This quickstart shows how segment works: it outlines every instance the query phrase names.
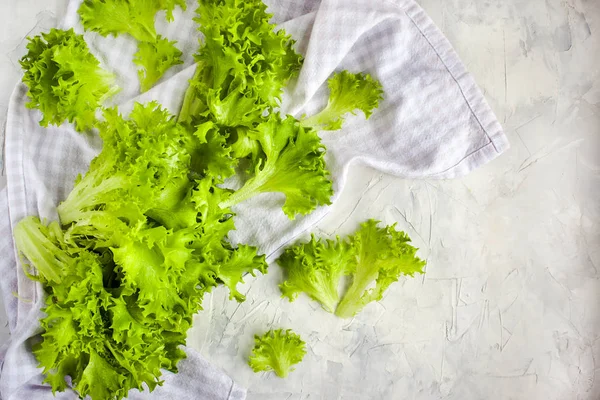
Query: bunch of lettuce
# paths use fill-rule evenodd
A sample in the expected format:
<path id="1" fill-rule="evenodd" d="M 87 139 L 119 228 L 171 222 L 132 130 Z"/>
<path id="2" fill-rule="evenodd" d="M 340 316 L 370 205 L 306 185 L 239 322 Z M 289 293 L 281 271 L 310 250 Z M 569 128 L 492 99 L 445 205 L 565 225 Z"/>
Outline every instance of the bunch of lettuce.
<path id="1" fill-rule="evenodd" d="M 84 131 L 92 128 L 96 120 L 96 111 L 101 105 L 103 101 L 119 90 L 114 84 L 114 76 L 101 68 L 98 60 L 91 54 L 83 36 L 74 33 L 73 29 L 66 31 L 52 28 L 49 32 L 30 38 L 27 45 L 28 53 L 19 61 L 24 71 L 23 81 L 29 88 L 27 95 L 31 100 L 26 104 L 28 108 L 36 108 L 42 112 L 43 118 L 40 122 L 41 126 L 60 125 L 66 121 L 73 122 L 77 131 Z"/>
<path id="2" fill-rule="evenodd" d="M 377 227 L 378 221 L 368 219 L 355 234 L 344 240 L 340 239 L 323 241 L 312 236 L 310 241 L 287 248 L 277 261 L 287 273 L 287 280 L 280 285 L 283 296 L 293 301 L 301 291 L 320 303 L 325 310 L 343 318 L 348 318 L 357 314 L 369 303 L 381 300 L 388 287 L 402 275 L 412 276 L 416 273 L 423 273 L 425 262 L 416 256 L 417 249 L 410 244 L 410 238 L 403 232 L 397 231 L 394 224 L 383 228 Z M 340 279 L 345 276 L 351 276 L 351 284 L 339 301 L 339 293 Z"/>
<path id="3" fill-rule="evenodd" d="M 154 103 L 144 105 L 137 104 L 127 120 L 112 109 L 104 111 L 105 122 L 98 126 L 105 146 L 65 201 L 58 208 L 61 224 L 54 222 L 47 225 L 34 216 L 24 219 L 15 228 L 15 240 L 20 251 L 38 273 L 29 275 L 42 283 L 47 295 L 42 340 L 33 350 L 55 392 L 67 389 L 66 376 L 82 398 L 89 394 L 94 399 L 123 398 L 132 387 L 142 391 L 144 382 L 150 390 L 161 383 L 161 369 L 176 371 L 177 362 L 186 355 L 178 347 L 183 345 L 194 314 L 200 309 L 203 295 L 219 284 L 228 285 L 232 298 L 243 302 L 244 296 L 235 288 L 247 273 L 266 272 L 265 256 L 258 256 L 255 248 L 244 245 L 233 247 L 227 242 L 227 234 L 234 228 L 231 210 L 217 206 L 230 193 L 216 186 L 212 178 L 189 179 L 190 158 L 188 150 L 197 139 L 176 123 L 174 118 Z"/>
<path id="4" fill-rule="evenodd" d="M 42 340 L 33 349 L 54 391 L 64 391 L 69 384 L 82 397 L 89 395 L 93 400 L 125 397 L 130 389 L 160 386 L 161 369 L 176 371 L 178 361 L 186 355 L 178 348 L 183 345 L 194 314 L 200 309 L 203 295 L 221 283 L 229 288 L 232 300 L 245 300 L 236 287 L 247 273 L 266 272 L 264 257 L 248 245 L 231 246 L 227 238 L 234 225 L 234 206 L 260 193 L 275 192 L 284 193 L 283 211 L 289 218 L 309 213 L 320 205 L 329 204 L 333 189 L 324 160 L 325 149 L 315 129 L 339 129 L 344 114 L 361 110 L 368 117 L 382 95 L 380 85 L 366 75 L 342 73 L 332 77 L 330 103 L 318 116 L 300 120 L 277 113 L 280 95 L 288 80 L 298 73 L 303 59 L 293 50 L 293 40 L 282 30 L 276 31 L 261 0 L 200 0 L 197 20 L 204 38 L 197 55 L 197 67 L 177 119 L 155 103 L 137 104 L 126 119 L 115 109 L 103 110 L 103 122 L 91 121 L 87 124 L 97 128 L 104 143 L 101 153 L 93 160 L 87 173 L 77 179 L 74 189 L 57 208 L 60 221 L 47 223 L 34 217 L 24 218 L 15 229 L 15 241 L 25 260 L 31 278 L 41 282 L 47 295 Z M 152 82 L 169 63 L 162 58 L 170 45 L 155 51 L 162 39 L 155 33 L 153 19 L 157 10 L 165 10 L 170 19 L 175 5 L 185 6 L 181 1 L 153 0 L 85 0 L 79 11 L 85 27 L 105 35 L 127 33 L 141 41 L 136 63 L 151 65 L 141 77 Z M 226 180 L 236 174 L 249 176 L 238 191 L 223 188 Z M 60 69 L 44 70 L 44 81 L 67 79 L 56 75 Z M 87 53 L 81 51 L 71 56 L 70 65 L 84 62 Z M 62 43 L 47 42 L 47 52 L 52 55 Z M 23 64 L 35 75 L 38 65 Z M 73 118 L 85 118 L 79 109 Z"/>
<path id="5" fill-rule="evenodd" d="M 128 34 L 138 41 L 138 51 L 135 55 L 134 61 L 140 68 L 138 72 L 142 92 L 149 90 L 162 76 L 170 67 L 183 63 L 181 58 L 182 53 L 176 46 L 176 42 L 158 35 L 155 28 L 155 17 L 158 11 L 165 11 L 167 21 L 174 21 L 173 11 L 177 5 L 186 10 L 186 0 L 85 0 L 81 5 L 78 11 L 83 25 L 86 30 L 97 32 L 103 36 L 112 35 Z"/>

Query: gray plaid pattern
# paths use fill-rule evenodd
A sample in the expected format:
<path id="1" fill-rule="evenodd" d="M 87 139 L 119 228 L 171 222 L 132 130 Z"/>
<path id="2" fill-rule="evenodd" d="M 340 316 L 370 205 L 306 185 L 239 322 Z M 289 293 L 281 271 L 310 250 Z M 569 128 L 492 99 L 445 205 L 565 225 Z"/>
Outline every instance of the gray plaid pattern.
<path id="1" fill-rule="evenodd" d="M 336 196 L 344 185 L 348 166 L 357 161 L 391 174 L 408 178 L 450 178 L 462 175 L 491 160 L 509 147 L 503 131 L 479 90 L 448 42 L 414 0 L 381 1 L 347 0 L 269 0 L 269 4 L 275 20 L 297 40 L 297 48 L 307 58 L 297 81 L 291 83 L 283 98 L 282 112 L 298 115 L 314 113 L 327 102 L 326 80 L 336 70 L 366 71 L 380 79 L 385 88 L 385 100 L 368 122 L 361 115 L 348 117 L 342 131 L 321 133 L 328 150 L 327 161 L 333 176 Z M 55 207 L 71 190 L 74 178 L 85 170 L 100 147 L 99 138 L 78 134 L 68 125 L 44 129 L 39 126 L 40 112 L 24 108 L 26 88 L 20 83 L 14 91 L 8 112 L 6 135 L 6 156 L 7 192 L 0 192 L 0 209 L 9 211 L 0 215 L 0 270 L 4 278 L 1 285 L 10 321 L 12 339 L 1 351 L 0 396 L 6 400 L 32 398 L 39 399 L 54 398 L 46 386 L 40 386 L 42 377 L 30 350 L 29 339 L 37 334 L 42 298 L 40 287 L 29 280 L 15 262 L 17 258 L 11 238 L 11 229 L 23 216 L 34 215 L 50 219 L 57 218 Z M 158 17 L 157 31 L 176 41 L 185 55 L 185 64 L 171 68 L 156 87 L 140 96 L 136 70 L 132 61 L 136 43 L 127 37 L 103 38 L 94 33 L 85 33 L 89 45 L 105 66 L 116 74 L 121 91 L 113 101 L 125 113 L 137 101 L 157 100 L 174 113 L 178 111 L 188 81 L 194 70 L 192 54 L 197 50 L 199 35 L 191 19 L 197 6 L 190 0 L 187 12 L 176 11 L 176 22 L 168 24 Z M 322 207 L 309 216 L 290 222 L 282 213 L 280 195 L 263 194 L 236 207 L 237 229 L 232 235 L 232 241 L 257 245 L 272 261 L 281 247 L 324 217 L 333 207 Z M 244 399 L 245 391 L 190 349 L 178 375 L 165 374 L 166 384 L 151 394 L 132 393 L 130 398 L 225 399 Z M 72 0 L 62 25 L 82 32 L 76 11 L 80 1 Z M 56 398 L 75 399 L 74 393 L 62 393 Z"/>

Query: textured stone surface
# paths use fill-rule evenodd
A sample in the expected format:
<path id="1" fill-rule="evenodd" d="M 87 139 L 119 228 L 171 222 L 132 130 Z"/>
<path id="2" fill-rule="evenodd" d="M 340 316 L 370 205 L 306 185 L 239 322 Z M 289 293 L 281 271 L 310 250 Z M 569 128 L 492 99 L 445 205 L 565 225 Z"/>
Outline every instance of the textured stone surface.
<path id="1" fill-rule="evenodd" d="M 445 33 L 485 93 L 510 138 L 512 148 L 500 158 L 463 179 L 451 181 L 410 181 L 390 177 L 364 168 L 354 168 L 341 201 L 317 230 L 325 235 L 350 233 L 365 218 L 375 217 L 408 231 L 429 262 L 425 276 L 401 280 L 392 286 L 382 303 L 370 305 L 356 319 L 345 321 L 332 317 L 303 296 L 293 304 L 279 298 L 277 284 L 282 280 L 280 269 L 273 264 L 268 276 L 248 279 L 242 290 L 249 299 L 241 305 L 228 301 L 226 290 L 217 290 L 206 298 L 204 311 L 197 316 L 189 343 L 248 389 L 250 400 L 351 399 L 599 399 L 600 381 L 595 360 L 600 359 L 600 274 L 600 120 L 600 3 L 595 0 L 421 0 L 421 4 Z M 0 122 L 4 121 L 8 97 L 19 76 L 18 58 L 24 54 L 24 36 L 51 27 L 64 8 L 65 1 L 0 0 Z M 308 355 L 286 381 L 269 374 L 254 374 L 245 363 L 252 346 L 253 335 L 272 327 L 292 328 L 308 342 Z"/>

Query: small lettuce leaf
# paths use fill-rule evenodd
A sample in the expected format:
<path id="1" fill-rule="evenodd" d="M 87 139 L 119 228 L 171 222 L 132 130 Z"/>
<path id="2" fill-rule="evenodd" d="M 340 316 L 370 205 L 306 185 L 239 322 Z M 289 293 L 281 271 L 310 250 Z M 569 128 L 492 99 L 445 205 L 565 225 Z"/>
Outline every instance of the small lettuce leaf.
<path id="1" fill-rule="evenodd" d="M 301 127 L 294 118 L 290 116 L 283 120 L 278 114 L 273 113 L 253 131 L 248 133 L 250 138 L 258 141 L 264 154 L 264 158 L 257 163 L 253 176 L 244 185 L 220 205 L 224 207 L 229 207 L 261 193 L 272 192 L 279 192 L 284 194 L 286 198 L 283 207 L 283 211 L 290 219 L 294 219 L 297 214 L 308 214 L 318 206 L 324 204 L 331 204 L 330 198 L 333 194 L 332 185 L 325 164 L 323 146 L 319 137 L 314 130 Z"/>
<path id="2" fill-rule="evenodd" d="M 312 127 L 318 130 L 337 130 L 341 129 L 344 115 L 348 113 L 355 115 L 357 111 L 362 111 L 367 119 L 378 106 L 380 101 L 383 97 L 383 90 L 380 82 L 369 75 L 360 73 L 354 74 L 344 70 L 333 75 L 328 81 L 328 85 L 330 90 L 330 94 L 327 106 L 320 112 L 312 116 L 301 121 L 301 125 L 307 127 Z"/>
<path id="3" fill-rule="evenodd" d="M 257 248 L 245 245 L 240 245 L 239 247 L 231 251 L 229 257 L 220 263 L 217 276 L 219 281 L 223 282 L 229 289 L 230 293 L 230 299 L 234 299 L 239 302 L 245 301 L 245 296 L 237 290 L 237 283 L 244 283 L 243 277 L 247 274 L 256 276 L 255 270 L 265 274 L 267 271 L 267 264 L 264 255 L 257 255 Z"/>
<path id="4" fill-rule="evenodd" d="M 255 334 L 255 345 L 249 359 L 249 364 L 254 372 L 267 371 L 274 371 L 279 377 L 284 378 L 293 370 L 292 366 L 302 361 L 306 353 L 305 343 L 297 334 L 290 330 L 276 329 L 278 330 L 271 330 L 261 336 Z"/>
<path id="5" fill-rule="evenodd" d="M 142 42 L 138 43 L 138 50 L 134 57 L 134 63 L 141 67 L 138 71 L 138 75 L 140 80 L 142 93 L 149 90 L 163 75 L 168 69 L 175 65 L 184 63 L 181 58 L 182 53 L 175 45 L 176 41 L 170 41 L 158 34 L 154 42 Z"/>
<path id="6" fill-rule="evenodd" d="M 352 284 L 346 292 L 336 309 L 335 314 L 343 318 L 351 318 L 371 302 L 381 300 L 388 287 L 402 275 L 412 276 L 416 273 L 423 273 L 425 262 L 416 256 L 417 248 L 410 245 L 410 238 L 404 232 L 396 231 L 394 225 L 381 228 L 377 227 L 378 221 L 368 220 L 362 224 L 360 229 L 349 239 L 356 252 L 357 260 L 351 273 L 352 279 Z M 374 283 L 375 287 L 369 287 Z"/>
<path id="7" fill-rule="evenodd" d="M 59 125 L 66 121 L 74 122 L 76 129 L 81 132 L 91 129 L 96 122 L 96 111 L 101 105 L 104 100 L 114 94 L 118 89 L 114 84 L 114 76 L 101 68 L 99 62 L 90 51 L 82 35 L 75 34 L 72 29 L 66 31 L 52 28 L 49 32 L 30 38 L 27 47 L 28 53 L 19 61 L 24 71 L 23 82 L 29 87 L 28 96 L 31 100 L 26 104 L 28 108 L 37 108 L 42 112 L 43 118 L 40 122 L 41 126 Z"/>
<path id="8" fill-rule="evenodd" d="M 349 271 L 353 270 L 356 259 L 355 253 L 348 242 L 339 239 L 323 241 L 312 236 L 309 242 L 286 248 L 283 254 L 277 259 L 277 263 L 283 268 L 287 276 L 286 281 L 279 285 L 282 293 L 282 297 L 286 297 L 291 301 L 295 300 L 299 293 L 304 292 L 314 300 L 318 301 L 326 311 L 333 313 L 339 300 L 338 288 L 341 278 Z"/>

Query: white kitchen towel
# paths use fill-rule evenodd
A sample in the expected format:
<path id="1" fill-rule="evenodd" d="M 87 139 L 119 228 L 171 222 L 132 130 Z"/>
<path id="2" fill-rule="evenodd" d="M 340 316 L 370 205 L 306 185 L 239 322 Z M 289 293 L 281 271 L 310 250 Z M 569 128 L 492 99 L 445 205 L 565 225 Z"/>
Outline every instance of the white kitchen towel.
<path id="1" fill-rule="evenodd" d="M 347 117 L 342 130 L 320 134 L 327 149 L 326 161 L 334 182 L 335 201 L 345 183 L 350 165 L 362 163 L 387 173 L 406 178 L 451 178 L 463 175 L 496 157 L 509 147 L 500 125 L 480 91 L 449 43 L 414 0 L 266 0 L 275 21 L 297 40 L 297 48 L 306 58 L 298 80 L 291 83 L 283 99 L 282 111 L 298 116 L 318 111 L 327 101 L 326 79 L 335 71 L 345 69 L 355 72 L 368 72 L 383 83 L 385 98 L 368 121 L 361 115 Z M 41 287 L 26 278 L 17 264 L 11 234 L 13 226 L 28 214 L 56 220 L 56 206 L 71 190 L 76 175 L 84 172 L 101 145 L 97 137 L 76 133 L 70 125 L 46 128 L 39 127 L 40 112 L 25 108 L 27 87 L 19 83 L 13 93 L 8 112 L 5 151 L 7 194 L 0 193 L 0 212 L 6 208 L 8 215 L 0 215 L 0 250 L 5 250 L 0 261 L 1 285 L 10 321 L 11 339 L 1 351 L 0 395 L 4 400 L 43 399 L 52 397 L 30 352 L 29 339 L 37 333 L 42 296 Z M 116 74 L 121 91 L 113 101 L 124 113 L 136 102 L 156 100 L 176 114 L 194 69 L 192 56 L 198 47 L 199 36 L 192 18 L 196 5 L 190 0 L 186 12 L 176 11 L 174 23 L 167 24 L 161 14 L 157 17 L 157 31 L 176 41 L 185 55 L 185 63 L 170 70 L 157 86 L 140 96 L 136 70 L 132 60 L 137 44 L 129 37 L 105 38 L 93 33 L 85 33 L 88 44 L 106 68 Z M 263 194 L 235 207 L 237 230 L 231 234 L 231 241 L 256 245 L 272 260 L 283 246 L 323 218 L 335 205 L 320 208 L 308 216 L 290 222 L 281 211 L 282 197 L 277 194 Z M 165 399 L 243 399 L 246 392 L 216 367 L 211 366 L 189 349 L 189 358 L 183 362 L 179 375 L 165 374 L 165 386 L 151 394 L 132 392 L 130 398 Z M 83 32 L 76 12 L 81 0 L 71 0 L 62 27 Z M 77 396 L 65 392 L 60 398 L 71 399 Z"/>

